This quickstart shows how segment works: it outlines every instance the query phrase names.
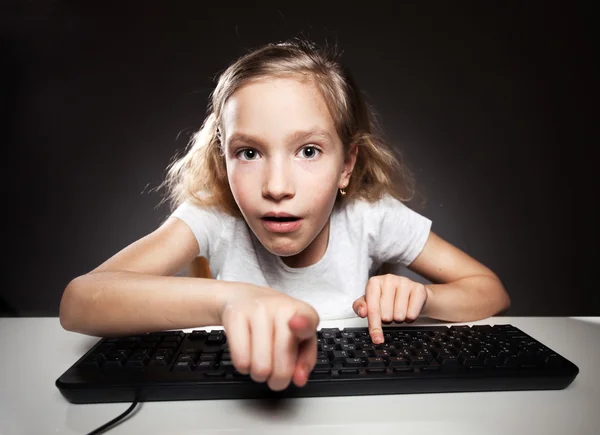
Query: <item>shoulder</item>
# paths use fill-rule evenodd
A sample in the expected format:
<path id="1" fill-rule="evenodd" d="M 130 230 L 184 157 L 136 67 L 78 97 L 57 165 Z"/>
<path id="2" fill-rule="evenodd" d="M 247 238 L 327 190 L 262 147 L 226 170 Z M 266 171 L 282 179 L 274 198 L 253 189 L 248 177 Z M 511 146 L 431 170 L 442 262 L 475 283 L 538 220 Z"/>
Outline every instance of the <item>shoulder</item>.
<path id="1" fill-rule="evenodd" d="M 174 209 L 171 215 L 179 218 L 183 220 L 211 220 L 218 224 L 230 224 L 239 219 L 226 213 L 216 206 L 209 206 L 203 205 L 192 199 L 187 199 Z"/>
<path id="2" fill-rule="evenodd" d="M 230 215 L 221 210 L 215 206 L 208 206 L 202 205 L 193 200 L 189 199 L 182 203 L 171 213 L 171 217 L 177 218 L 187 224 L 195 235 L 199 245 L 203 251 L 205 249 L 211 250 L 218 245 L 223 240 L 223 236 L 228 236 L 236 232 L 240 224 L 241 219 Z"/>
<path id="3" fill-rule="evenodd" d="M 384 218 L 389 215 L 398 215 L 416 213 L 408 205 L 388 194 L 385 195 L 374 201 L 370 201 L 360 198 L 346 204 L 340 208 L 339 213 L 343 215 L 354 219 L 354 220 L 362 218 L 369 220 Z"/>

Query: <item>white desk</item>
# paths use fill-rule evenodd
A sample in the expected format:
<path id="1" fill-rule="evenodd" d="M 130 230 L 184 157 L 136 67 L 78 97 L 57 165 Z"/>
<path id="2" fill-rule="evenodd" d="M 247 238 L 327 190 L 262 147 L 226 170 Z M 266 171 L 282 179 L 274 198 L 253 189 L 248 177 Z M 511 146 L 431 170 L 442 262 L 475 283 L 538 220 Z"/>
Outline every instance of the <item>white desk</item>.
<path id="1" fill-rule="evenodd" d="M 466 324 L 512 324 L 564 356 L 579 367 L 580 373 L 568 389 L 551 391 L 535 391 L 427 394 L 287 399 L 280 409 L 267 409 L 254 400 L 155 402 L 140 403 L 134 412 L 107 433 L 112 434 L 254 434 L 269 435 L 410 433 L 445 435 L 488 434 L 584 434 L 597 435 L 600 431 L 600 318 L 497 317 Z M 74 405 L 66 401 L 54 384 L 55 380 L 99 339 L 62 330 L 57 318 L 0 318 L 0 435 L 85 434 L 116 417 L 129 407 L 127 403 Z M 340 321 L 321 322 L 320 327 L 364 326 L 367 320 L 356 318 Z M 443 324 L 426 318 L 411 324 Z"/>

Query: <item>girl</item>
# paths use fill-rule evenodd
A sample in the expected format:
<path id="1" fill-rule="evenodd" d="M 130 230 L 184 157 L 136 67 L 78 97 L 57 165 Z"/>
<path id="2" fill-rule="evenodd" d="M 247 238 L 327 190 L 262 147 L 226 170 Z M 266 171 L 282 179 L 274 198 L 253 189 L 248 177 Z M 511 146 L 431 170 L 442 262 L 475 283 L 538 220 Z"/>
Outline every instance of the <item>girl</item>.
<path id="1" fill-rule="evenodd" d="M 166 180 L 173 212 L 158 229 L 122 250 L 92 271 L 71 281 L 64 291 L 60 309 L 60 324 L 67 330 L 101 336 L 223 324 L 227 334 L 234 367 L 274 390 L 286 389 L 290 382 L 303 386 L 316 361 L 316 330 L 320 320 L 356 316 L 367 317 L 372 341 L 383 343 L 382 323 L 413 321 L 421 314 L 441 320 L 463 322 L 486 318 L 508 308 L 511 300 L 494 272 L 431 232 L 431 221 L 404 205 L 412 196 L 411 177 L 376 133 L 373 115 L 337 56 L 302 41 L 263 46 L 237 60 L 221 75 L 212 97 L 208 115 L 186 154 L 170 166 Z M 424 285 L 394 274 L 376 275 L 383 263 L 403 264 L 435 284 Z M 175 276 L 198 256 L 207 257 L 215 279 Z"/>

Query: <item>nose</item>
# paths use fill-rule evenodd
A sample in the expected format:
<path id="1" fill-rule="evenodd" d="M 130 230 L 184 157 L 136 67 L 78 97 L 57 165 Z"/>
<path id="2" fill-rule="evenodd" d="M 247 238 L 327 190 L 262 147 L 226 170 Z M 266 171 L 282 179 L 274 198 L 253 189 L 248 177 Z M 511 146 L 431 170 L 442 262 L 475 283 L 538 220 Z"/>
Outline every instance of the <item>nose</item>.
<path id="1" fill-rule="evenodd" d="M 295 193 L 293 179 L 289 163 L 282 160 L 278 161 L 273 161 L 268 165 L 262 191 L 263 197 L 278 201 L 287 198 L 292 198 Z"/>

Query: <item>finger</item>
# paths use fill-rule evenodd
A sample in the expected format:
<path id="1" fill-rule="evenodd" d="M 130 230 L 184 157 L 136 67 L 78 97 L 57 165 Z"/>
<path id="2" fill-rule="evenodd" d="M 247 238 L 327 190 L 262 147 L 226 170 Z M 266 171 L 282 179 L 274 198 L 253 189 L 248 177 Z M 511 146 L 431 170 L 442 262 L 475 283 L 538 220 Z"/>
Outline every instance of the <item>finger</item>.
<path id="1" fill-rule="evenodd" d="M 289 384 L 294 373 L 297 359 L 298 347 L 299 340 L 294 334 L 288 324 L 287 318 L 280 316 L 276 319 L 274 335 L 274 340 L 272 366 L 272 372 L 267 384 L 271 390 L 278 391 L 285 389 Z"/>
<path id="2" fill-rule="evenodd" d="M 357 314 L 357 315 L 361 317 L 365 317 L 367 313 L 367 305 L 366 301 L 365 296 L 361 296 L 361 297 L 355 300 L 353 304 L 353 309 Z"/>
<path id="3" fill-rule="evenodd" d="M 312 337 L 301 342 L 298 348 L 298 358 L 293 377 L 293 381 L 296 386 L 301 387 L 305 385 L 316 363 L 317 347 L 317 337 L 315 333 Z"/>
<path id="4" fill-rule="evenodd" d="M 251 344 L 252 354 L 250 375 L 253 380 L 257 382 L 265 382 L 271 374 L 273 333 L 273 321 L 264 308 L 255 310 L 251 320 Z"/>
<path id="5" fill-rule="evenodd" d="M 318 321 L 310 316 L 303 314 L 299 314 L 297 313 L 291 317 L 288 323 L 288 327 L 295 337 L 300 340 L 305 340 L 311 338 L 316 332 Z"/>
<path id="6" fill-rule="evenodd" d="M 239 316 L 230 318 L 226 330 L 227 339 L 230 344 L 230 350 L 232 361 L 234 366 L 240 373 L 247 374 L 249 373 L 251 364 L 251 354 L 250 327 L 248 318 L 244 316 L 240 315 Z"/>
<path id="7" fill-rule="evenodd" d="M 396 297 L 394 307 L 394 322 L 404 322 L 406 319 L 406 315 L 408 303 L 410 292 L 410 287 L 401 281 L 398 286 L 396 292 Z"/>
<path id="8" fill-rule="evenodd" d="M 366 291 L 365 290 L 367 306 L 368 324 L 369 331 L 372 341 L 376 344 L 383 343 L 384 340 L 381 322 L 380 303 L 381 291 L 379 280 L 375 279 L 370 279 L 367 284 Z"/>
<path id="9" fill-rule="evenodd" d="M 413 290 L 410 294 L 408 303 L 408 307 L 406 317 L 407 321 L 412 322 L 417 319 L 423 308 L 427 295 L 425 287 L 421 285 Z"/>
<path id="10" fill-rule="evenodd" d="M 397 281 L 393 279 L 383 279 L 382 285 L 380 303 L 381 320 L 385 323 L 391 323 L 394 318 L 394 303 L 396 295 L 396 285 Z"/>
<path id="11" fill-rule="evenodd" d="M 319 322 L 319 318 L 315 311 L 304 314 L 297 314 L 291 318 L 288 324 L 292 332 L 297 338 L 298 351 L 294 374 L 292 379 L 295 384 L 300 387 L 306 383 L 310 374 L 313 369 L 316 362 L 317 346 L 317 327 Z"/>

